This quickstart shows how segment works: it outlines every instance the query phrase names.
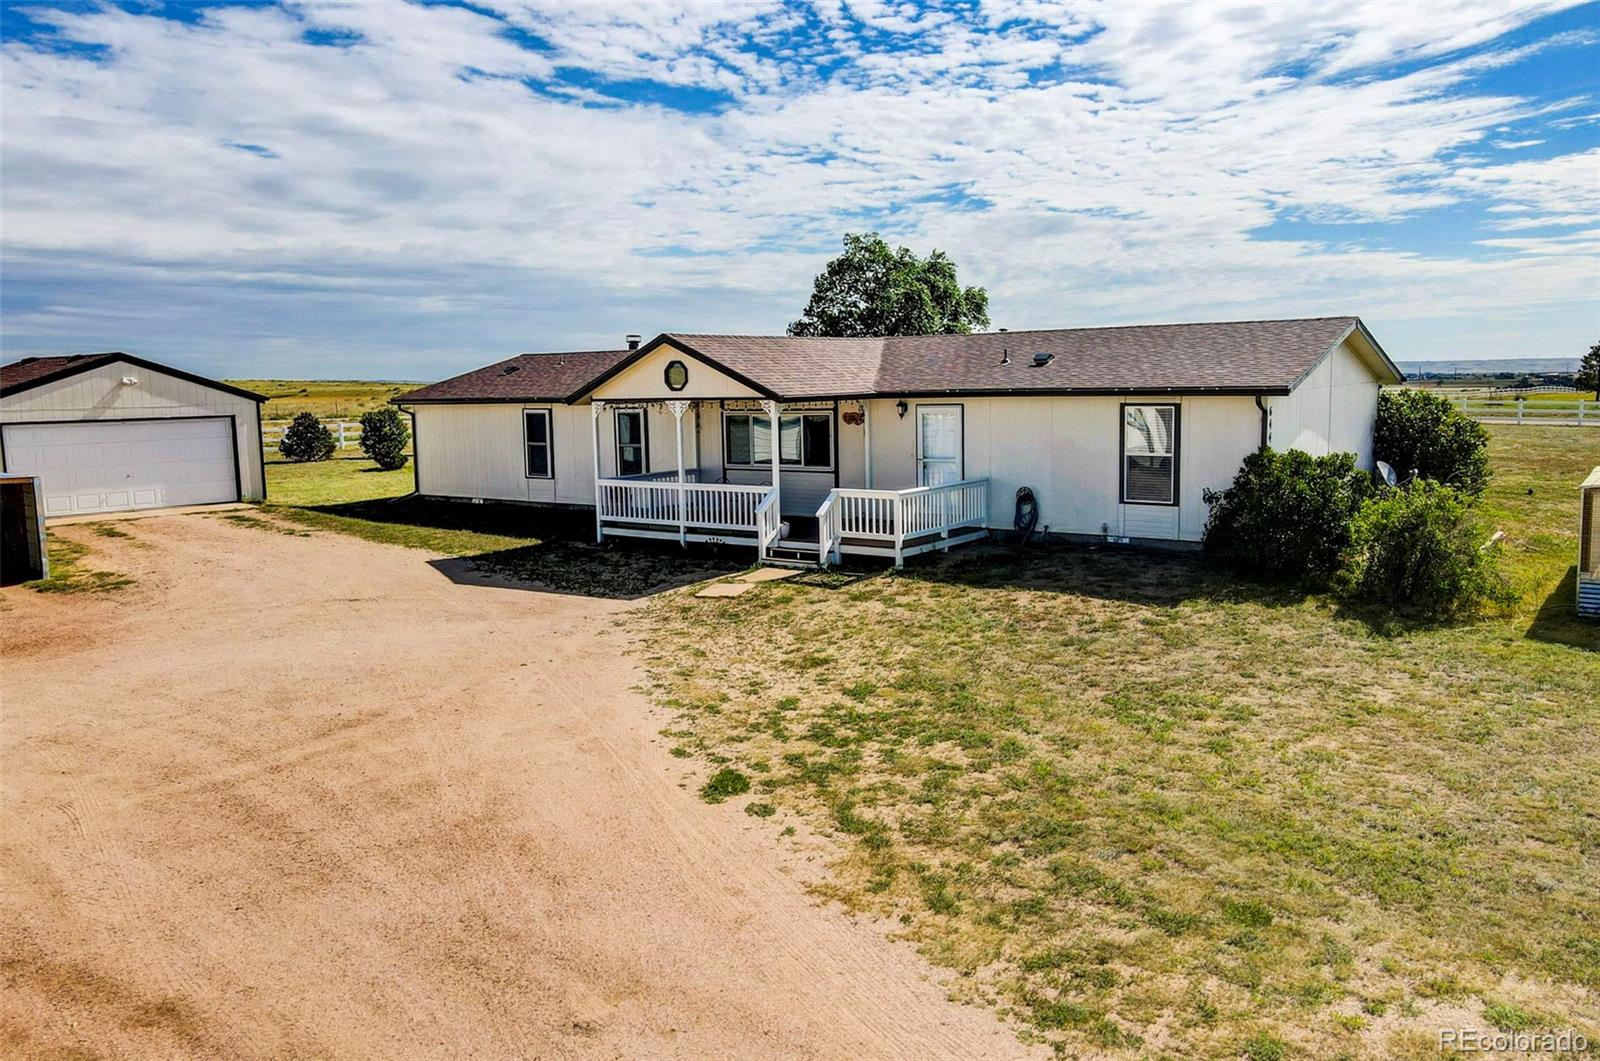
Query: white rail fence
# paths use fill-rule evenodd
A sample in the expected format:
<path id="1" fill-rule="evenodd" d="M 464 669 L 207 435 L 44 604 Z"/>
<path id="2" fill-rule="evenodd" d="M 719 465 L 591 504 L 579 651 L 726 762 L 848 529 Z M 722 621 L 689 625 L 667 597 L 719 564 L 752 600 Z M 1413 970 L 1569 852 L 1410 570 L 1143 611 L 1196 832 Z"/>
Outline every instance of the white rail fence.
<path id="1" fill-rule="evenodd" d="M 1588 400 L 1564 401 L 1530 401 L 1520 398 L 1503 400 L 1476 398 L 1452 399 L 1457 408 L 1472 419 L 1486 423 L 1499 423 L 1592 426 L 1600 426 L 1600 401 Z"/>
<path id="2" fill-rule="evenodd" d="M 332 434 L 339 449 L 350 448 L 358 445 L 361 432 L 360 421 L 346 420 L 322 420 L 321 422 Z M 261 424 L 263 445 L 269 449 L 276 449 L 280 443 L 284 433 L 293 421 L 287 420 L 264 420 Z"/>
<path id="3" fill-rule="evenodd" d="M 819 526 L 818 557 L 822 567 L 839 560 L 845 539 L 885 542 L 898 567 L 911 555 L 952 544 L 954 532 L 968 530 L 973 538 L 986 533 L 989 480 L 982 477 L 939 486 L 896 491 L 851 489 L 834 489 L 817 512 Z M 912 539 L 928 539 L 908 544 Z"/>

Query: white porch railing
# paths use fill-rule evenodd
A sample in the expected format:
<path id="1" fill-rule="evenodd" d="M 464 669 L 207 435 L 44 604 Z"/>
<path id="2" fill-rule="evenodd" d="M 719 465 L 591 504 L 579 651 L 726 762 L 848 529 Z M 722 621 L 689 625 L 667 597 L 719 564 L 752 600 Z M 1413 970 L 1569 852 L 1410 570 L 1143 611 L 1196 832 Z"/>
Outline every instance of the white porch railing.
<path id="1" fill-rule="evenodd" d="M 839 502 L 838 491 L 831 491 L 816 513 L 818 524 L 818 551 L 819 565 L 825 568 L 831 562 L 837 559 L 839 543 L 838 521 L 835 517 L 836 507 Z"/>
<path id="2" fill-rule="evenodd" d="M 845 538 L 890 543 L 896 566 L 902 566 L 905 557 L 936 548 L 949 548 L 952 531 L 974 527 L 980 534 L 987 524 L 988 478 L 980 478 L 937 486 L 895 491 L 884 490 L 834 489 L 817 512 L 819 526 L 818 559 L 822 567 L 839 559 Z"/>
<path id="3" fill-rule="evenodd" d="M 632 482 L 678 482 L 678 471 L 670 469 L 664 471 L 617 477 L 615 481 Z M 699 468 L 685 468 L 683 475 L 683 481 L 689 483 L 699 483 Z"/>
<path id="4" fill-rule="evenodd" d="M 598 513 L 602 526 L 606 523 L 681 525 L 686 529 L 754 532 L 757 528 L 757 508 L 763 497 L 771 492 L 770 487 L 667 481 L 630 478 L 598 480 L 596 484 Z"/>
<path id="5" fill-rule="evenodd" d="M 777 540 L 781 532 L 781 515 L 778 509 L 778 491 L 768 487 L 748 488 L 767 491 L 755 508 L 756 534 L 758 560 L 762 562 L 766 560 L 769 547 Z"/>

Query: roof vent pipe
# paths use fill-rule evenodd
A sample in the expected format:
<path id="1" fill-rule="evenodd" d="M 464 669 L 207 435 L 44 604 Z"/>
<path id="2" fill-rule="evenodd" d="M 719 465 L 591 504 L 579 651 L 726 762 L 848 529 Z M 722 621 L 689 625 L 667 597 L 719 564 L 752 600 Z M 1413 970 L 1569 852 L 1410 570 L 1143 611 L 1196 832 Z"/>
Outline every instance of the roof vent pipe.
<path id="1" fill-rule="evenodd" d="M 634 351 L 639 348 L 642 336 L 638 334 L 629 334 L 625 336 L 626 348 L 630 351 Z"/>
<path id="2" fill-rule="evenodd" d="M 1002 357 L 1000 361 L 1000 365 L 1006 365 L 1010 363 L 1009 353 L 1008 348 L 1003 348 Z"/>

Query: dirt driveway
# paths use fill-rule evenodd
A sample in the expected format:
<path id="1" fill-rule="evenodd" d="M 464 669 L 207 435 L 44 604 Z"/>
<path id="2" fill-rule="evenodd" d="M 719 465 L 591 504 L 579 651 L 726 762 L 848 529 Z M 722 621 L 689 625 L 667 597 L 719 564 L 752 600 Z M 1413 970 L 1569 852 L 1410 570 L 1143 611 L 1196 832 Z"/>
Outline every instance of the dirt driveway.
<path id="1" fill-rule="evenodd" d="M 1012 1056 L 1023 1048 L 987 1012 L 951 1003 L 911 949 L 809 898 L 767 825 L 697 800 L 680 763 L 666 755 L 616 619 L 638 605 L 454 583 L 426 563 L 428 555 L 327 534 L 300 538 L 189 514 L 122 523 L 127 540 L 65 529 L 138 583 L 111 595 L 45 595 L 14 587 L 0 595 L 4 685 L 0 886 L 0 1052 L 14 1056 L 713 1057 Z"/>

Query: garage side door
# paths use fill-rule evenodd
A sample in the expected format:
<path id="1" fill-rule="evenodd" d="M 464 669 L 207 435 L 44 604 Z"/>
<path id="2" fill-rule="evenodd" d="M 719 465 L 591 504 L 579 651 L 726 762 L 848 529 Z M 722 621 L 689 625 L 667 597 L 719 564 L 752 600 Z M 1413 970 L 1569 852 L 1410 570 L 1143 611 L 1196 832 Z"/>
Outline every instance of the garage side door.
<path id="1" fill-rule="evenodd" d="M 51 516 L 232 501 L 238 500 L 232 427 L 229 418 L 203 418 L 45 424 L 12 423 L 3 426 L 7 471 L 37 475 L 42 479 L 44 514 Z"/>

